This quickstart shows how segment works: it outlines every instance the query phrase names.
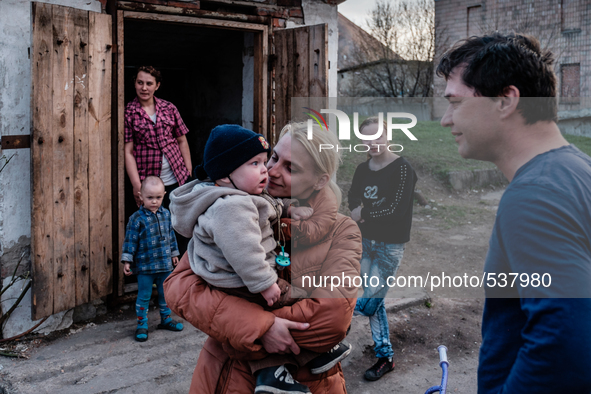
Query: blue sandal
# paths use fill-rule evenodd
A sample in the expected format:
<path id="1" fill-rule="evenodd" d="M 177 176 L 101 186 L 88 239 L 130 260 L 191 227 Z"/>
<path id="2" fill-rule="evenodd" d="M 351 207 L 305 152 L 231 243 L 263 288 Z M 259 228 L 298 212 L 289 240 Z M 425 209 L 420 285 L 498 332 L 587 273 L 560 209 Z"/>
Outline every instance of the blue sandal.
<path id="1" fill-rule="evenodd" d="M 137 328 L 135 334 L 135 340 L 139 342 L 144 342 L 148 340 L 148 329 L 142 328 Z"/>
<path id="2" fill-rule="evenodd" d="M 166 323 L 161 323 L 156 327 L 159 329 L 164 329 L 172 331 L 182 331 L 184 327 L 182 323 L 176 321 L 171 319 L 171 320 Z"/>

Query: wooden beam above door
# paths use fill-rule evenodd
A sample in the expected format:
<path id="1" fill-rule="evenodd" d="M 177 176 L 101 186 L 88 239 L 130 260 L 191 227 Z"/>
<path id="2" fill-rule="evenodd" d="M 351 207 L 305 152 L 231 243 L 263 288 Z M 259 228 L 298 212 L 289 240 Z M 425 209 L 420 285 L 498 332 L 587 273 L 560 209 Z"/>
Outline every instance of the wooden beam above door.
<path id="1" fill-rule="evenodd" d="M 119 10 L 134 12 L 151 13 L 173 15 L 195 17 L 212 18 L 222 20 L 231 20 L 239 22 L 263 24 L 268 23 L 269 18 L 265 16 L 255 15 L 249 15 L 246 13 L 239 13 L 218 11 L 214 11 L 166 5 L 149 4 L 131 1 L 119 1 L 118 6 Z"/>
<path id="2" fill-rule="evenodd" d="M 231 29 L 246 31 L 261 32 L 266 30 L 267 26 L 262 24 L 250 23 L 234 21 L 218 20 L 186 16 L 168 15 L 140 12 L 128 11 L 124 11 L 124 18 L 147 20 L 166 22 L 192 24 L 216 28 Z"/>

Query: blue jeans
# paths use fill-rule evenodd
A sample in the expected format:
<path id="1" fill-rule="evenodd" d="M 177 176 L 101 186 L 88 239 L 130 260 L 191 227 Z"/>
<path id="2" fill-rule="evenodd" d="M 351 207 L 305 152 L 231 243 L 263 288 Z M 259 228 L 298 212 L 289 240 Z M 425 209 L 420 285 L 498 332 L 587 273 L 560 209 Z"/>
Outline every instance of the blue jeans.
<path id="1" fill-rule="evenodd" d="M 384 298 L 388 291 L 387 280 L 389 276 L 395 276 L 400 264 L 404 251 L 404 244 L 388 244 L 363 238 L 362 242 L 363 248 L 363 252 L 361 262 L 361 274 L 362 280 L 366 274 L 367 276 L 366 282 L 368 286 L 364 288 L 363 298 L 358 298 L 355 309 L 355 314 L 369 317 L 372 336 L 375 343 L 374 351 L 377 358 L 385 357 L 389 358 L 393 356 L 393 351 L 389 336 L 389 327 L 385 307 Z M 371 277 L 376 277 L 379 281 L 374 280 L 370 282 Z"/>
<path id="2" fill-rule="evenodd" d="M 138 294 L 136 304 L 136 311 L 138 322 L 138 328 L 148 328 L 148 322 L 147 313 L 154 283 L 157 285 L 158 297 L 158 302 L 160 309 L 161 320 L 164 321 L 171 314 L 171 310 L 168 307 L 164 296 L 163 283 L 170 273 L 171 272 L 161 272 L 163 273 L 147 274 L 137 274 L 138 284 Z"/>

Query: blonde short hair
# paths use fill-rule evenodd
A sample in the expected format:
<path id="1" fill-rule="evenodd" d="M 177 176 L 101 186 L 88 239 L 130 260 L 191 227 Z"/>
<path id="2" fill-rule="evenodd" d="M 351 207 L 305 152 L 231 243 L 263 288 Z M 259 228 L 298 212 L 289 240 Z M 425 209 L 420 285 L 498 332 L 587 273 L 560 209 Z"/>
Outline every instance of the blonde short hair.
<path id="1" fill-rule="evenodd" d="M 148 176 L 142 181 L 140 191 L 141 189 L 142 193 L 146 185 L 162 185 L 163 189 L 165 187 L 164 183 L 160 177 L 154 176 Z"/>

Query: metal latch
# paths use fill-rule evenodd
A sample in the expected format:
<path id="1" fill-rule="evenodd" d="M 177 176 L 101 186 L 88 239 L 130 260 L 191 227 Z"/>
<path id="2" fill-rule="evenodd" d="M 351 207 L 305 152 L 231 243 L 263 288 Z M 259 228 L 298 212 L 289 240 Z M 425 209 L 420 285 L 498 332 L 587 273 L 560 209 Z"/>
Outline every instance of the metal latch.
<path id="1" fill-rule="evenodd" d="M 30 148 L 30 143 L 31 135 L 8 135 L 6 136 L 2 136 L 0 144 L 2 150 L 13 149 L 19 149 Z"/>

